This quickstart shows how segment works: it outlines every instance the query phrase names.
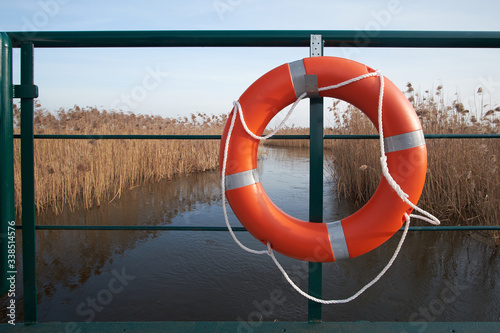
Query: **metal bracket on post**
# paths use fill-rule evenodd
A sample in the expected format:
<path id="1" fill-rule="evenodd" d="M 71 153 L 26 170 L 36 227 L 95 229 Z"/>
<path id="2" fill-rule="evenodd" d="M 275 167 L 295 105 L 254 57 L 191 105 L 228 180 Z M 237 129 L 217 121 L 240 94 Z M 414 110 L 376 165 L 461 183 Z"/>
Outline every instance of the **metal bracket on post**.
<path id="1" fill-rule="evenodd" d="M 311 34 L 310 39 L 310 57 L 314 57 L 323 56 L 323 44 L 322 35 L 316 34 Z"/>
<path id="2" fill-rule="evenodd" d="M 318 87 L 317 76 L 314 74 L 310 75 L 305 75 L 305 88 L 307 93 L 307 97 L 312 98 L 319 98 L 320 96 L 318 91 Z M 310 39 L 310 57 L 318 57 L 323 55 L 323 46 L 322 35 L 311 34 Z"/>
<path id="3" fill-rule="evenodd" d="M 38 98 L 39 95 L 38 86 L 34 85 L 14 85 L 14 93 L 13 98 Z"/>
<path id="4" fill-rule="evenodd" d="M 305 88 L 307 95 L 307 97 L 312 98 L 318 98 L 320 97 L 318 89 L 317 75 L 313 74 L 315 75 L 306 75 L 305 78 Z"/>

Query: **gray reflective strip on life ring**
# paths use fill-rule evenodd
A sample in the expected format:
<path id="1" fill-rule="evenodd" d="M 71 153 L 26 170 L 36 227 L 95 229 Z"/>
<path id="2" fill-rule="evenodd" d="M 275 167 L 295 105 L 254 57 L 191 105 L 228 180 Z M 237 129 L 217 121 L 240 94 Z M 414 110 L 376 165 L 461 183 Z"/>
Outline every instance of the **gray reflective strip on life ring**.
<path id="1" fill-rule="evenodd" d="M 298 60 L 293 62 L 289 63 L 290 74 L 292 79 L 292 81 L 296 95 L 297 98 L 305 92 L 306 92 L 306 72 L 303 60 Z"/>
<path id="2" fill-rule="evenodd" d="M 335 261 L 349 258 L 349 253 L 341 221 L 338 221 L 326 223 L 329 237 L 334 257 Z"/>
<path id="3" fill-rule="evenodd" d="M 410 132 L 384 138 L 385 150 L 387 152 L 393 152 L 407 149 L 423 145 L 425 144 L 425 140 L 424 135 L 422 130 L 418 130 Z"/>
<path id="4" fill-rule="evenodd" d="M 225 189 L 230 190 L 250 185 L 254 184 L 259 182 L 259 178 L 258 176 L 257 169 L 249 170 L 229 175 L 226 175 L 225 180 Z"/>

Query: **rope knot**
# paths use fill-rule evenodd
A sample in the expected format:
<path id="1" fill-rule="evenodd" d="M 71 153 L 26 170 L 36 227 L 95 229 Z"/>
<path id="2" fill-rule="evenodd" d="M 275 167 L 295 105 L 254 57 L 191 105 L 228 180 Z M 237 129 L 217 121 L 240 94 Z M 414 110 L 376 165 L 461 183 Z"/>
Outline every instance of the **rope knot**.
<path id="1" fill-rule="evenodd" d="M 268 240 L 267 243 L 267 254 L 270 256 L 272 256 L 272 247 L 270 242 Z"/>

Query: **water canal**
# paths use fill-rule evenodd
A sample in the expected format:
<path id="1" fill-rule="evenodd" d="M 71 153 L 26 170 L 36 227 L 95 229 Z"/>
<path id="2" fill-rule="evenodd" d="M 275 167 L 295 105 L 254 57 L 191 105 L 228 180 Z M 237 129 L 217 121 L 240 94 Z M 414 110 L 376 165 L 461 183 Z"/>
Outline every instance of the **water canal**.
<path id="1" fill-rule="evenodd" d="M 288 285 L 268 256 L 251 255 L 240 249 L 226 232 L 162 231 L 83 231 L 38 230 L 37 234 L 38 258 L 38 321 L 185 321 L 189 320 L 212 321 L 242 321 L 242 328 L 248 328 L 244 321 L 307 321 L 307 301 Z M 350 304 L 323 306 L 323 321 L 413 321 L 417 328 L 425 328 L 426 321 L 500 321 L 500 253 L 473 238 L 466 233 L 452 232 L 410 232 L 400 255 L 393 266 L 379 282 Z M 157 184 L 135 187 L 110 203 L 87 211 L 67 212 L 57 216 L 47 213 L 37 216 L 37 223 L 41 225 L 135 225 L 224 226 L 217 172 L 208 172 Z M 306 220 L 308 216 L 308 149 L 263 148 L 263 158 L 260 162 L 259 171 L 264 188 L 277 205 L 291 215 Z M 381 247 L 363 256 L 343 262 L 323 264 L 323 290 L 325 299 L 349 297 L 379 273 L 390 258 L 400 237 L 399 233 Z M 353 208 L 337 201 L 333 186 L 324 186 L 325 220 L 332 221 L 351 214 Z M 306 271 L 308 264 L 278 255 L 279 260 L 301 287 L 307 287 Z M 19 264 L 18 295 L 18 321 L 22 321 L 22 270 Z M 254 248 L 264 248 L 246 232 L 238 232 L 241 241 Z M 0 299 L 1 312 L 5 311 L 6 297 Z M 230 215 L 233 226 L 240 225 L 234 216 Z"/>

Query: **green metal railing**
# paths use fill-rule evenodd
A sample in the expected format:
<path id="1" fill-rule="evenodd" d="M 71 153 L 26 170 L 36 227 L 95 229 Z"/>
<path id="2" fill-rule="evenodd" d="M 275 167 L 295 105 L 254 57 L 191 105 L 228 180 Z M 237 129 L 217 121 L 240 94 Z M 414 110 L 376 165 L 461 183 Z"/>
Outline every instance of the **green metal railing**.
<path id="1" fill-rule="evenodd" d="M 7 263 L 8 243 L 5 239 L 14 214 L 13 139 L 21 139 L 22 225 L 15 228 L 22 230 L 22 252 L 25 324 L 37 323 L 36 256 L 35 230 L 152 230 L 227 231 L 226 227 L 126 226 L 43 226 L 35 224 L 34 169 L 34 139 L 98 139 L 215 140 L 220 139 L 220 135 L 34 135 L 33 121 L 34 109 L 34 98 L 38 97 L 38 89 L 34 83 L 34 48 L 126 47 L 310 47 L 311 34 L 321 34 L 325 47 L 421 47 L 444 48 L 500 48 L 500 32 L 379 31 L 368 35 L 361 31 L 146 31 L 101 31 L 97 32 L 13 32 L 1 33 L 0 86 L 0 153 L 2 157 L 0 164 L 1 177 L 0 200 L 0 224 L 2 236 L 0 248 L 2 275 L 0 295 L 9 288 L 4 278 L 9 271 L 15 271 L 15 267 L 9 267 Z M 311 98 L 310 103 L 310 135 L 276 135 L 273 139 L 310 139 L 310 187 L 309 220 L 315 222 L 323 222 L 323 140 L 328 139 L 378 139 L 378 135 L 323 135 L 323 98 Z M 311 263 L 309 275 L 309 293 L 317 297 L 322 297 L 322 275 L 321 264 Z M 12 86 L 12 47 L 21 49 L 21 85 Z M 478 227 L 462 227 L 458 226 L 438 227 L 410 227 L 413 231 L 482 230 L 500 230 L 500 226 Z M 498 134 L 426 134 L 426 139 L 457 138 L 500 138 Z M 13 135 L 13 98 L 21 98 L 21 135 Z M 321 304 L 309 302 L 308 323 L 321 323 Z M 500 323 L 471 323 L 468 327 L 478 330 L 500 330 Z M 405 328 L 404 324 L 384 323 L 368 328 L 374 331 L 384 331 L 388 328 Z M 177 323 L 175 327 L 163 323 L 149 326 L 158 329 L 167 327 L 181 329 L 183 324 Z M 261 325 L 262 330 L 281 327 L 281 323 Z M 84 331 L 93 331 L 98 323 L 82 325 Z M 436 329 L 447 329 L 452 326 L 442 323 L 433 323 Z M 335 327 L 323 322 L 317 329 L 325 329 Z M 306 331 L 308 326 L 301 323 L 297 326 Z M 358 330 L 367 329 L 366 325 L 359 323 Z M 227 330 L 234 326 L 230 322 L 224 326 Z M 232 229 L 240 232 L 246 229 L 239 227 Z M 47 332 L 55 327 L 47 324 Z M 111 327 L 103 322 L 101 327 Z M 193 331 L 200 326 L 190 326 Z M 370 38 L 360 38 L 364 34 Z"/>
<path id="2" fill-rule="evenodd" d="M 9 244 L 8 239 L 10 223 L 15 220 L 14 199 L 12 194 L 14 189 L 13 148 L 13 112 L 12 99 L 13 95 L 12 82 L 12 47 L 10 39 L 5 33 L 1 33 L 0 36 L 0 152 L 1 156 L 0 169 L 0 266 L 1 270 L 0 275 L 0 295 L 3 295 L 9 288 L 9 284 L 7 278 L 7 272 L 16 271 L 15 266 L 9 266 L 8 255 Z"/>

